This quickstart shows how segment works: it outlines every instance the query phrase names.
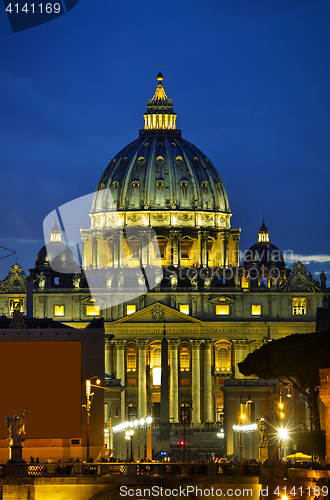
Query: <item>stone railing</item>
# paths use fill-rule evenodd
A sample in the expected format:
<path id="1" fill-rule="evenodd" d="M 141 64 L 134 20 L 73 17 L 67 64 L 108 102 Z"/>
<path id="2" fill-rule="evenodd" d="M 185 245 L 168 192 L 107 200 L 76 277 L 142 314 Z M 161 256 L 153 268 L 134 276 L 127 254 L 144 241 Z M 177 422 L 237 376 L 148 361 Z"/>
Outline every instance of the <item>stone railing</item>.
<path id="1" fill-rule="evenodd" d="M 173 475 L 190 476 L 194 475 L 209 476 L 225 475 L 229 474 L 236 475 L 249 475 L 260 476 L 261 472 L 260 466 L 256 464 L 241 464 L 201 463 L 161 463 L 148 462 L 144 463 L 74 463 L 44 464 L 0 464 L 0 477 L 30 477 L 83 476 L 102 476 L 106 475 L 117 476 L 166 476 Z"/>

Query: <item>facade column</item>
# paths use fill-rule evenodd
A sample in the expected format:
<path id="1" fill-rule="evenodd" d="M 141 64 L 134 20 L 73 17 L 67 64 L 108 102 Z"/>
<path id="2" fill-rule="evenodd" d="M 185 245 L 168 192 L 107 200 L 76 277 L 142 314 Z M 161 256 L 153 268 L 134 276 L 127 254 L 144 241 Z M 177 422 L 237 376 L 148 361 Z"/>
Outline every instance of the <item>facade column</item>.
<path id="1" fill-rule="evenodd" d="M 92 265 L 93 269 L 96 269 L 98 266 L 98 241 L 96 233 L 94 233 L 92 239 Z"/>
<path id="2" fill-rule="evenodd" d="M 115 231 L 113 234 L 113 266 L 114 268 L 118 268 L 120 265 L 120 233 L 119 231 Z"/>
<path id="3" fill-rule="evenodd" d="M 83 233 L 81 234 L 82 246 L 82 267 L 85 271 L 87 268 L 87 245 L 88 235 Z"/>
<path id="4" fill-rule="evenodd" d="M 40 296 L 39 299 L 39 318 L 45 318 L 45 312 L 47 297 L 45 296 Z"/>
<path id="5" fill-rule="evenodd" d="M 198 340 L 191 340 L 192 350 L 192 404 L 193 408 L 192 413 L 192 424 L 201 424 L 200 413 L 200 348 L 202 341 Z"/>
<path id="6" fill-rule="evenodd" d="M 232 341 L 234 345 L 235 349 L 235 378 L 238 379 L 243 379 L 244 375 L 240 372 L 238 368 L 238 364 L 244 360 L 249 353 L 249 341 L 245 339 L 241 339 L 243 340 L 234 340 Z"/>
<path id="7" fill-rule="evenodd" d="M 116 377 L 121 380 L 121 386 L 125 387 L 125 348 L 126 340 L 115 341 L 117 352 L 117 373 Z M 121 393 L 121 405 L 120 403 L 121 412 L 120 416 L 122 421 L 126 421 L 126 416 L 125 393 L 125 389 Z"/>
<path id="8" fill-rule="evenodd" d="M 79 294 L 79 296 L 73 296 L 72 299 L 73 318 L 73 319 L 77 320 L 80 319 L 80 302 L 81 298 Z"/>
<path id="9" fill-rule="evenodd" d="M 208 267 L 208 241 L 209 231 L 202 231 L 202 249 L 203 247 L 202 256 L 202 263 L 203 267 Z"/>
<path id="10" fill-rule="evenodd" d="M 192 315 L 193 317 L 197 317 L 197 309 L 198 295 L 196 294 L 194 295 L 192 295 Z"/>
<path id="11" fill-rule="evenodd" d="M 170 421 L 175 423 L 179 422 L 178 407 L 178 348 L 179 340 L 169 340 L 170 360 L 170 400 L 169 404 L 170 412 Z"/>
<path id="12" fill-rule="evenodd" d="M 149 265 L 150 261 L 149 249 L 150 247 L 150 236 L 151 232 L 148 230 L 141 230 L 140 232 L 139 230 L 140 242 L 140 262 L 142 267 L 145 267 Z"/>
<path id="13" fill-rule="evenodd" d="M 180 266 L 180 247 L 181 231 L 179 230 L 172 230 L 170 231 L 171 239 L 171 251 L 172 249 L 171 256 L 171 264 L 176 267 Z"/>
<path id="14" fill-rule="evenodd" d="M 198 267 L 202 267 L 203 263 L 203 247 L 202 230 L 198 230 Z"/>
<path id="15" fill-rule="evenodd" d="M 146 369 L 146 351 L 149 343 L 145 340 L 137 340 L 138 348 L 139 359 L 138 364 L 138 419 L 146 418 L 147 414 L 147 392 Z"/>
<path id="16" fill-rule="evenodd" d="M 233 239 L 234 241 L 235 248 L 234 251 L 235 253 L 233 261 L 234 262 L 233 267 L 239 268 L 239 247 L 240 235 L 236 234 Z"/>
<path id="17" fill-rule="evenodd" d="M 326 462 L 329 463 L 330 459 L 330 369 L 320 369 L 319 371 L 320 375 L 320 379 L 321 387 L 319 390 L 319 395 L 326 408 L 326 416 L 325 420 L 326 424 L 326 432 L 325 430 L 326 438 Z"/>
<path id="18" fill-rule="evenodd" d="M 222 260 L 222 266 L 223 268 L 227 268 L 229 267 L 228 252 L 229 243 L 228 238 L 229 240 L 229 235 L 228 231 L 223 231 L 221 234 L 223 251 Z"/>
<path id="19" fill-rule="evenodd" d="M 109 375 L 112 375 L 113 373 L 112 361 L 113 347 L 112 348 L 113 345 L 111 341 L 107 338 L 105 340 L 105 373 Z"/>
<path id="20" fill-rule="evenodd" d="M 204 342 L 204 422 L 212 422 L 212 380 L 211 365 L 212 343 L 211 339 Z"/>

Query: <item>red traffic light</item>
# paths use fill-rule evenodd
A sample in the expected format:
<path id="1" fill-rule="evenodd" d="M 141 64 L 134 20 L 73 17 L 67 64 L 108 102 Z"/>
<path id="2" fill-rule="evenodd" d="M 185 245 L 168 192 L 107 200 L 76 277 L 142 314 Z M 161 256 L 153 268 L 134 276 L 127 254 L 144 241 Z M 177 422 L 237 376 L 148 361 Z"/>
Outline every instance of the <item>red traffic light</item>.
<path id="1" fill-rule="evenodd" d="M 184 444 L 184 441 L 179 441 L 177 444 L 180 446 L 184 446 L 185 442 Z"/>

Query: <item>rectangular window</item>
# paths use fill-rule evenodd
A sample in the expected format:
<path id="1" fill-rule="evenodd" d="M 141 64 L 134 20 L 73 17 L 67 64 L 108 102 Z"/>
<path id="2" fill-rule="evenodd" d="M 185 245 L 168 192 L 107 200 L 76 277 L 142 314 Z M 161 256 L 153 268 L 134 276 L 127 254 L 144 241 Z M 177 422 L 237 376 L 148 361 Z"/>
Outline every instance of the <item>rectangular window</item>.
<path id="1" fill-rule="evenodd" d="M 127 305 L 127 315 L 128 315 L 132 314 L 136 312 L 136 305 Z"/>
<path id="2" fill-rule="evenodd" d="M 17 310 L 21 312 L 23 312 L 23 300 L 17 299 L 14 299 L 10 300 L 10 314 L 14 314 L 12 313 Z"/>
<path id="3" fill-rule="evenodd" d="M 251 305 L 251 315 L 261 315 L 261 305 Z"/>
<path id="4" fill-rule="evenodd" d="M 296 315 L 306 315 L 306 298 L 293 298 L 292 300 L 293 310 L 293 314 Z"/>
<path id="5" fill-rule="evenodd" d="M 179 307 L 179 309 L 181 313 L 189 315 L 189 305 L 187 304 L 180 304 Z"/>
<path id="6" fill-rule="evenodd" d="M 153 385 L 156 386 L 154 385 L 160 386 L 161 384 L 161 368 L 154 368 L 152 369 L 153 379 Z"/>
<path id="7" fill-rule="evenodd" d="M 54 310 L 54 316 L 64 316 L 64 305 L 55 305 Z"/>
<path id="8" fill-rule="evenodd" d="M 229 315 L 229 305 L 216 305 L 216 315 Z"/>
<path id="9" fill-rule="evenodd" d="M 86 315 L 89 316 L 96 316 L 100 314 L 100 307 L 98 306 L 91 305 L 87 305 L 86 308 Z"/>

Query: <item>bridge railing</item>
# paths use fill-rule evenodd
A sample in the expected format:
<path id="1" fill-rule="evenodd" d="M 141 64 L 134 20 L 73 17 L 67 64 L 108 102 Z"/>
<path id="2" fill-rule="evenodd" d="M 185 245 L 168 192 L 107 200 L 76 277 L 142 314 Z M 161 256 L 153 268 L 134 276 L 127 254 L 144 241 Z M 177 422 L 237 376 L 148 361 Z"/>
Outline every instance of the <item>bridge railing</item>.
<path id="1" fill-rule="evenodd" d="M 133 463 L 101 463 L 80 463 L 38 464 L 0 464 L 0 477 L 34 477 L 75 476 L 103 476 L 107 475 L 138 476 L 160 476 L 179 475 L 183 476 L 200 475 L 214 476 L 223 474 L 246 475 L 253 475 L 258 476 L 262 473 L 259 464 L 203 463 L 157 463 L 153 462 Z"/>

